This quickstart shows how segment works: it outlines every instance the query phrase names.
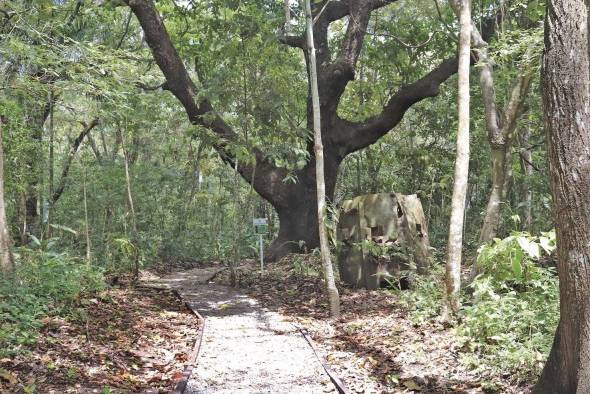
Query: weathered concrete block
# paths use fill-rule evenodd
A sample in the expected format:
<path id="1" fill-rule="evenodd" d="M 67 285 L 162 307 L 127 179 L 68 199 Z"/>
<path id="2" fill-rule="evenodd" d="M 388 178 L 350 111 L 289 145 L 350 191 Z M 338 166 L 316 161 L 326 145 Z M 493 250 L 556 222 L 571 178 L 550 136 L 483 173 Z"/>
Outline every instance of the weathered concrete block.
<path id="1" fill-rule="evenodd" d="M 380 193 L 360 196 L 343 202 L 340 212 L 337 230 L 337 238 L 339 242 L 338 263 L 341 280 L 355 287 L 374 289 L 381 287 L 387 277 L 396 276 L 402 271 L 415 268 L 420 272 L 427 271 L 430 261 L 430 255 L 427 225 L 420 199 L 415 195 L 404 195 L 397 193 Z M 384 256 L 376 255 L 375 250 L 395 250 L 394 255 Z M 380 245 L 384 248 L 375 247 Z"/>

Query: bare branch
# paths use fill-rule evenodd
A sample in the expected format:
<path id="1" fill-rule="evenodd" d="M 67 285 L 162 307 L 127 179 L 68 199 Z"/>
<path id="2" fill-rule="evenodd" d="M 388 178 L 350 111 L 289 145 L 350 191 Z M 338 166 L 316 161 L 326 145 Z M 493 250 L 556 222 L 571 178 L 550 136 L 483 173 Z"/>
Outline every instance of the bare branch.
<path id="1" fill-rule="evenodd" d="M 73 160 L 78 151 L 79 148 L 84 139 L 90 132 L 94 128 L 99 124 L 99 119 L 95 117 L 88 125 L 82 121 L 83 129 L 78 136 L 72 143 L 64 163 L 61 176 L 60 181 L 52 196 L 52 203 L 53 205 L 58 201 L 62 194 L 65 189 L 67 182 L 70 168 Z"/>

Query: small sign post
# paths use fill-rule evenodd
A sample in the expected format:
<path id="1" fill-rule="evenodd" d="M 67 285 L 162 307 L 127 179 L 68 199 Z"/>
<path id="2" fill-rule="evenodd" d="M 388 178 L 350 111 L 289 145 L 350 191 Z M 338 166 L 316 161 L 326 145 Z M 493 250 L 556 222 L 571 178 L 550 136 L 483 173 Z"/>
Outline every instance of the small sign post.
<path id="1" fill-rule="evenodd" d="M 264 274 L 264 266 L 263 237 L 268 231 L 268 224 L 266 218 L 253 218 L 253 224 L 255 228 L 255 233 L 259 235 L 259 246 L 260 264 L 261 274 Z"/>

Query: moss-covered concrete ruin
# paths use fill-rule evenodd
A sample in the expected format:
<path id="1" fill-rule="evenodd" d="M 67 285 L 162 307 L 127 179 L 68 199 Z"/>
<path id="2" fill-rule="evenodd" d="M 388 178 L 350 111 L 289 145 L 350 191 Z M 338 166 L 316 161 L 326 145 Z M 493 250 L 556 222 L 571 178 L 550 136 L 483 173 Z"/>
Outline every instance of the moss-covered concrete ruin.
<path id="1" fill-rule="evenodd" d="M 341 280 L 355 287 L 374 289 L 381 287 L 387 278 L 398 277 L 401 271 L 418 269 L 419 272 L 425 272 L 429 265 L 430 255 L 427 225 L 421 203 L 417 195 L 404 195 L 397 193 L 383 193 L 359 196 L 343 202 L 340 212 L 337 230 L 337 238 L 339 242 L 338 263 Z"/>

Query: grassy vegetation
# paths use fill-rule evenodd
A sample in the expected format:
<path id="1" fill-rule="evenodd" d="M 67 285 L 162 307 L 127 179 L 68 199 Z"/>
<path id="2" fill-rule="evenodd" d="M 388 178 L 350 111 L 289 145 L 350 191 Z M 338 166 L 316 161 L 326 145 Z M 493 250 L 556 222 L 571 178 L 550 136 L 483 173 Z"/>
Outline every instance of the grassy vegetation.
<path id="1" fill-rule="evenodd" d="M 0 356 L 10 356 L 26 350 L 28 346 L 35 344 L 39 328 L 43 325 L 42 320 L 49 316 L 66 316 L 81 313 L 80 306 L 84 299 L 105 287 L 101 268 L 87 264 L 80 259 L 63 252 L 58 253 L 51 250 L 51 244 L 49 249 L 38 249 L 18 248 L 15 254 L 16 268 L 12 277 L 6 277 L 0 278 Z"/>
<path id="2" fill-rule="evenodd" d="M 466 289 L 462 296 L 461 316 L 454 328 L 460 340 L 462 362 L 483 375 L 505 373 L 517 380 L 533 380 L 540 372 L 551 345 L 559 317 L 559 293 L 558 280 L 553 267 L 540 267 L 541 250 L 551 251 L 554 247 L 554 234 L 547 233 L 540 237 L 533 237 L 526 233 L 514 233 L 510 236 L 480 249 L 477 262 L 482 272 Z M 443 266 L 439 264 L 428 276 L 413 276 L 414 291 L 397 292 L 402 301 L 410 311 L 410 318 L 417 324 L 423 324 L 439 316 L 443 295 Z"/>

